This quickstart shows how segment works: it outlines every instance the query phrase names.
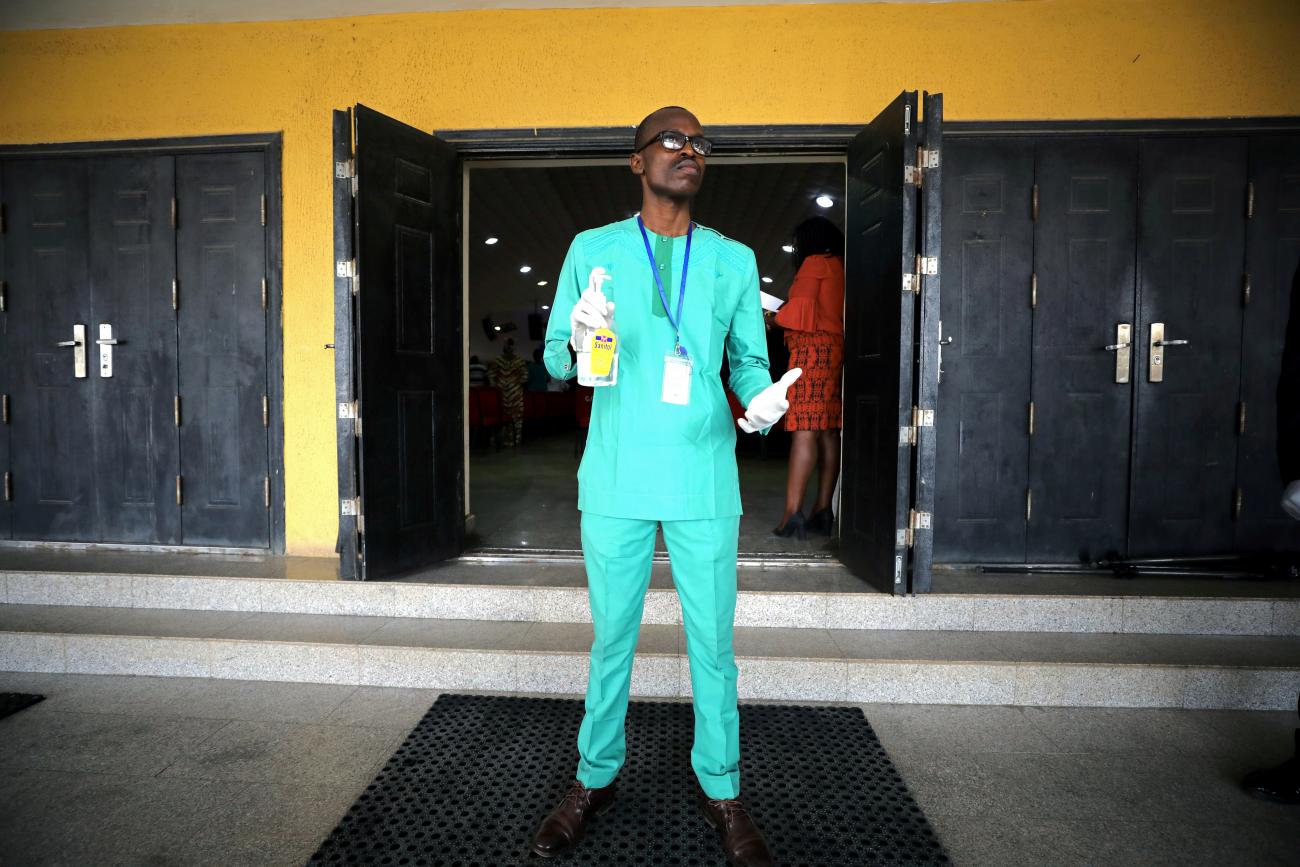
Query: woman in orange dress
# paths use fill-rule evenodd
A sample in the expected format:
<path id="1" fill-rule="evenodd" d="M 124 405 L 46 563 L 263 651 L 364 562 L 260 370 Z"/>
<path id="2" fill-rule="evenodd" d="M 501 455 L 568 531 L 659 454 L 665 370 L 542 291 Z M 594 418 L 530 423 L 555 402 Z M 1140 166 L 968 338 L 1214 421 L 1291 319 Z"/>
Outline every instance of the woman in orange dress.
<path id="1" fill-rule="evenodd" d="M 793 256 L 797 272 L 786 302 L 775 315 L 775 323 L 785 331 L 785 342 L 790 351 L 789 368 L 802 367 L 803 374 L 788 391 L 789 409 L 785 416 L 785 429 L 792 433 L 785 511 L 780 524 L 773 531 L 777 536 L 804 538 L 808 531 L 830 535 L 834 524 L 831 502 L 839 474 L 842 415 L 843 319 L 844 293 L 844 236 L 837 227 L 825 217 L 812 217 L 795 228 Z M 801 506 L 811 477 L 820 463 L 818 491 L 811 517 L 805 519 Z"/>

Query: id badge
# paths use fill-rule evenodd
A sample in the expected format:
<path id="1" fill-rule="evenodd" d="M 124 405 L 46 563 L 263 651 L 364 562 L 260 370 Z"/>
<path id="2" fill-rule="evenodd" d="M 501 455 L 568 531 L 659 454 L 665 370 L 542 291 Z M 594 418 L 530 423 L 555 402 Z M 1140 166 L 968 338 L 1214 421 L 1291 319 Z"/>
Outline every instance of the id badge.
<path id="1" fill-rule="evenodd" d="M 666 403 L 680 405 L 689 405 L 692 371 L 692 363 L 690 359 L 675 355 L 666 355 L 664 361 L 664 369 L 662 393 L 661 400 Z"/>

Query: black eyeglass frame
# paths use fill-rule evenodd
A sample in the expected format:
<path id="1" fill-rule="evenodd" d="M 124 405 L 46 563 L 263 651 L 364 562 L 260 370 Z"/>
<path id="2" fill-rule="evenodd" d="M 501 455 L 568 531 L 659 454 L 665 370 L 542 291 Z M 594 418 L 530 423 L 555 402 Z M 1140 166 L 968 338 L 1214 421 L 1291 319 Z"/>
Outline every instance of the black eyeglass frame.
<path id="1" fill-rule="evenodd" d="M 669 129 L 658 132 L 651 139 L 641 146 L 635 149 L 633 153 L 639 153 L 658 141 L 666 150 L 679 151 L 683 149 L 687 143 L 690 143 L 694 152 L 701 157 L 707 157 L 714 147 L 714 141 L 703 135 L 690 136 L 678 130 Z M 664 141 L 665 137 L 670 135 L 679 136 L 684 140 L 680 148 L 671 148 Z M 698 146 L 698 142 L 703 142 L 705 146 L 702 151 Z"/>

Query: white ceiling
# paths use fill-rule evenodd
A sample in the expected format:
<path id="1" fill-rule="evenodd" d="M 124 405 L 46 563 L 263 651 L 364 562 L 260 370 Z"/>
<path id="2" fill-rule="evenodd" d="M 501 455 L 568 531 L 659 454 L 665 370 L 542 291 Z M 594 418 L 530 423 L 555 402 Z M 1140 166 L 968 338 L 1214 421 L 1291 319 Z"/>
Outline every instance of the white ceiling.
<path id="1" fill-rule="evenodd" d="M 0 0 L 0 30 L 56 29 L 155 24 L 315 19 L 391 13 L 511 8 L 516 9 L 683 6 L 768 5 L 810 4 L 813 0 L 747 0 L 743 4 L 730 0 L 543 0 L 278 0 L 271 2 L 264 0 Z M 816 0 L 820 3 L 896 2 L 901 3 L 942 2 L 946 0 Z"/>

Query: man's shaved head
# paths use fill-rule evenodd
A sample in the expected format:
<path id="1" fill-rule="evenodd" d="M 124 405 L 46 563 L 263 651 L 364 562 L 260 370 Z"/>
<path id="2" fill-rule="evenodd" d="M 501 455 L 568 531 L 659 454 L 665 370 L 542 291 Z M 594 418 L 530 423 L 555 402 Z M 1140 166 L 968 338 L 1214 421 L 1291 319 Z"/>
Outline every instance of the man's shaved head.
<path id="1" fill-rule="evenodd" d="M 670 118 L 685 116 L 693 119 L 698 127 L 698 119 L 688 110 L 680 106 L 666 106 L 655 111 L 644 118 L 636 128 L 634 140 L 634 150 L 641 148 L 659 132 L 666 128 L 662 125 Z"/>

